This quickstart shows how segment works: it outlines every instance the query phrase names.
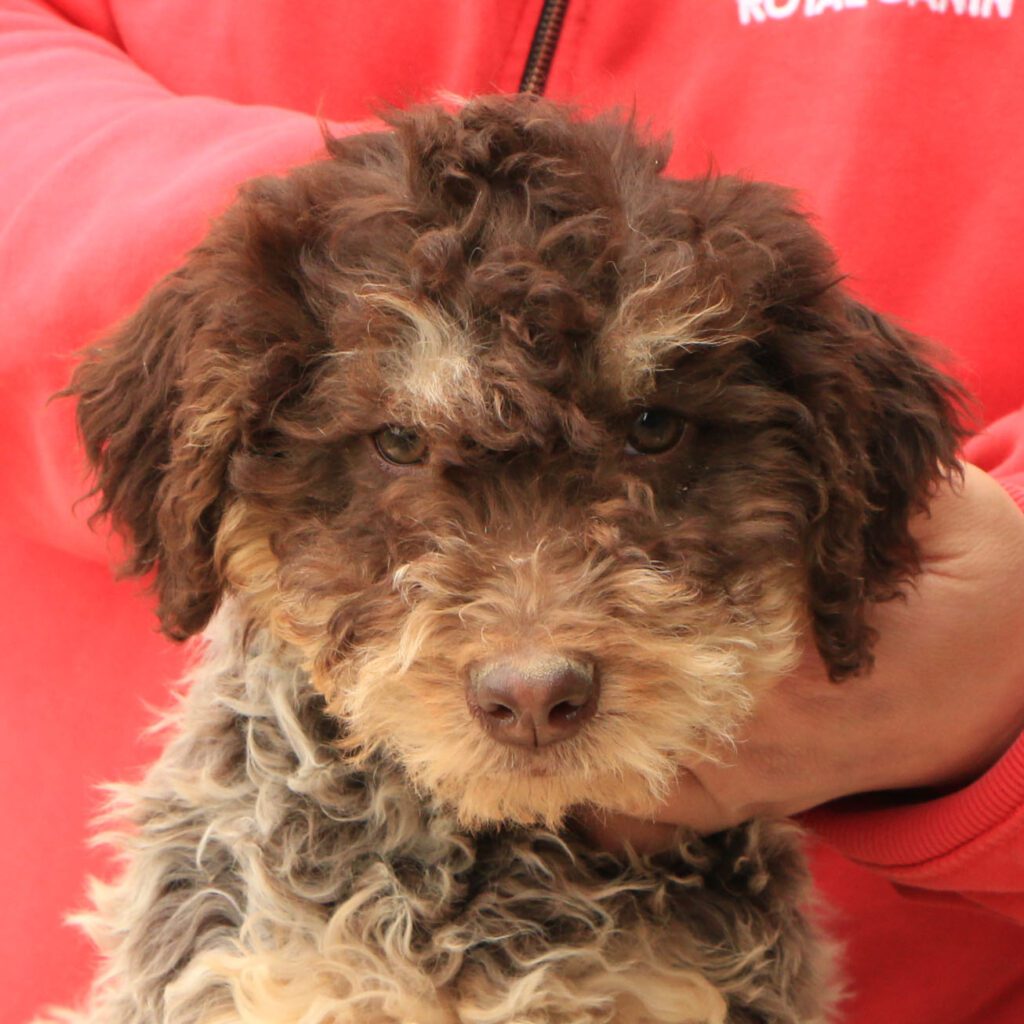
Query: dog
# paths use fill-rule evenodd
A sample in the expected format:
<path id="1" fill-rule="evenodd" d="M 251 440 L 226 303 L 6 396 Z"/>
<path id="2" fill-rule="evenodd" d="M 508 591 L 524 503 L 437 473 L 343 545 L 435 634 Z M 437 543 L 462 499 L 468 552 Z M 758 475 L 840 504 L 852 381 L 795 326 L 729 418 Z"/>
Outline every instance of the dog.
<path id="1" fill-rule="evenodd" d="M 925 346 L 843 292 L 830 250 L 783 188 L 723 176 L 677 181 L 662 174 L 669 150 L 613 116 L 590 120 L 536 97 L 490 97 L 393 113 L 383 130 L 329 141 L 323 160 L 248 184 L 202 243 L 76 371 L 71 384 L 99 507 L 129 543 L 128 572 L 152 577 L 163 631 L 179 641 L 207 630 L 206 647 L 169 725 L 167 748 L 140 784 L 119 788 L 111 808 L 125 865 L 119 881 L 96 889 L 87 924 L 105 959 L 86 1008 L 70 1019 L 89 1024 L 505 1024 L 756 1024 L 812 1024 L 829 1019 L 839 986 L 831 944 L 816 920 L 797 827 L 765 819 L 706 838 L 680 828 L 673 850 L 652 856 L 594 850 L 573 818 L 580 808 L 652 815 L 679 767 L 722 755 L 759 698 L 793 669 L 807 635 L 837 683 L 872 666 L 867 607 L 898 595 L 920 568 L 907 520 L 958 467 L 960 388 L 929 363 Z"/>

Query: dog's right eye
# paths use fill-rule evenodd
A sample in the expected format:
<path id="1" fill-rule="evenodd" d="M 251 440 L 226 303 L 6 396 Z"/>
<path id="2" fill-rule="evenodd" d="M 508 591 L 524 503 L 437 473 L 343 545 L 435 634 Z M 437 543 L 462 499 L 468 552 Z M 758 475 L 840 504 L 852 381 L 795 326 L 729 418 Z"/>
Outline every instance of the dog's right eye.
<path id="1" fill-rule="evenodd" d="M 682 438 L 686 429 L 686 424 L 682 417 L 668 409 L 654 408 L 644 410 L 637 416 L 631 426 L 625 447 L 626 453 L 630 455 L 660 454 L 668 451 L 676 446 Z"/>
<path id="2" fill-rule="evenodd" d="M 373 435 L 374 444 L 378 452 L 386 461 L 396 465 L 407 466 L 421 464 L 426 461 L 429 451 L 426 439 L 414 429 L 398 426 L 388 426 Z"/>

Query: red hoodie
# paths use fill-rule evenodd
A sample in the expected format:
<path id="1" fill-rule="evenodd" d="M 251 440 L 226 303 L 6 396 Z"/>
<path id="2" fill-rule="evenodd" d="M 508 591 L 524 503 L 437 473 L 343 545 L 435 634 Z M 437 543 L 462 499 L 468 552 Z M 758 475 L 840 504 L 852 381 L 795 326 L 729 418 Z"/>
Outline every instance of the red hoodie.
<path id="1" fill-rule="evenodd" d="M 85 942 L 57 925 L 62 911 L 82 902 L 84 820 L 96 807 L 95 782 L 123 776 L 148 755 L 130 741 L 149 716 L 142 701 L 162 701 L 184 655 L 153 633 L 151 614 L 132 586 L 110 582 L 106 544 L 70 512 L 84 484 L 67 403 L 44 403 L 68 379 L 70 353 L 103 332 L 196 242 L 242 180 L 308 160 L 321 150 L 318 115 L 342 131 L 388 103 L 518 89 L 541 12 L 541 0 L 395 0 L 383 5 L 332 0 L 70 0 L 57 4 L 0 0 L 0 284 L 3 308 L 0 365 L 4 545 L 0 545 L 0 647 L 6 654 L 0 797 L 9 829 L 1 848 L 0 981 L 6 1020 L 21 1021 L 46 1002 L 73 1000 L 91 970 Z M 1024 8 L 1021 0 L 571 0 L 554 51 L 545 93 L 592 110 L 623 106 L 676 139 L 670 173 L 683 176 L 717 168 L 795 186 L 837 250 L 852 287 L 866 302 L 949 347 L 991 427 L 967 449 L 968 458 L 996 475 L 1024 509 L 1024 362 L 1016 336 L 1023 319 L 1021 167 L 1024 162 Z M 978 783 L 940 800 L 873 811 L 821 809 L 808 818 L 821 840 L 814 856 L 819 883 L 834 907 L 833 930 L 846 941 L 852 994 L 843 1017 L 848 1024 L 1020 1024 L 1024 1017 L 1024 750 L 1022 740 Z"/>

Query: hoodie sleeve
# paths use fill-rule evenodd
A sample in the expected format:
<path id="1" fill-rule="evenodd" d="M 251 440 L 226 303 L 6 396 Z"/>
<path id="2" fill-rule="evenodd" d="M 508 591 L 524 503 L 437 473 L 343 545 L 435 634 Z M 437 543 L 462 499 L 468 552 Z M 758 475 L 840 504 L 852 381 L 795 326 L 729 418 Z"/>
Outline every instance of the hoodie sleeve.
<path id="1" fill-rule="evenodd" d="M 76 0 L 72 20 L 52 7 L 27 0 L 0 0 L 0 96 L 4 96 L 0 130 L 0 189 L 14 202 L 4 202 L 0 214 L 0 278 L 3 282 L 3 331 L 0 337 L 0 426 L 6 449 L 0 462 L 1 520 L 3 529 L 88 557 L 105 558 L 103 538 L 92 535 L 71 509 L 84 489 L 70 403 L 46 400 L 69 380 L 73 354 L 134 307 L 146 291 L 203 237 L 210 219 L 230 203 L 240 182 L 308 161 L 324 151 L 316 118 L 272 106 L 243 105 L 203 96 L 174 94 L 138 67 L 118 45 L 116 29 L 102 4 Z"/>
<path id="2" fill-rule="evenodd" d="M 944 797 L 924 802 L 867 810 L 851 810 L 839 805 L 822 807 L 802 817 L 806 824 L 848 858 L 890 879 L 907 895 L 934 900 L 981 905 L 1024 923 L 1024 734 L 991 769 L 973 783 Z M 965 458 L 998 479 L 1024 514 L 1024 409 L 998 420 L 966 446 Z M 1010 640 L 1018 644 L 1024 701 L 1024 635 Z"/>

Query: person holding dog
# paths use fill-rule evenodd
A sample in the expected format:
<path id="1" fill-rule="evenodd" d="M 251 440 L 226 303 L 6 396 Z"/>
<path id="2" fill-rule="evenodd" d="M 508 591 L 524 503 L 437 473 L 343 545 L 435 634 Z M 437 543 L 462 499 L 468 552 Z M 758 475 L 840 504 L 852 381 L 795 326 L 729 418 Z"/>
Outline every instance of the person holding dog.
<path id="1" fill-rule="evenodd" d="M 847 946 L 854 993 L 846 1012 L 850 1024 L 882 1019 L 1010 1022 L 1024 1013 L 1023 932 L 1024 682 L 1024 383 L 1016 338 L 1020 298 L 1013 274 L 1021 231 L 1016 141 L 1004 126 L 1020 118 L 1012 73 L 1024 57 L 1024 30 L 1014 4 L 762 3 L 569 4 L 552 35 L 549 4 L 393 5 L 384 13 L 357 5 L 259 6 L 240 17 L 222 3 L 125 8 L 95 0 L 49 4 L 11 0 L 0 7 L 0 87 L 7 100 L 0 124 L 5 199 L 0 217 L 6 315 L 2 358 L 6 615 L 11 700 L 12 801 L 25 823 L 7 850 L 33 890 L 50 883 L 38 852 L 66 807 L 65 753 L 93 779 L 119 774 L 104 758 L 108 737 L 142 721 L 110 701 L 109 679 L 175 678 L 181 659 L 146 632 L 130 591 L 100 584 L 107 552 L 68 511 L 83 489 L 68 411 L 44 401 L 66 383 L 70 355 L 119 319 L 194 244 L 243 180 L 310 160 L 321 149 L 319 115 L 339 134 L 365 124 L 375 105 L 528 86 L 591 110 L 623 105 L 676 139 L 671 175 L 701 175 L 712 155 L 719 167 L 795 186 L 820 217 L 858 291 L 953 351 L 987 429 L 967 445 L 964 485 L 942 488 L 915 526 L 925 571 L 906 601 L 879 605 L 874 612 L 881 639 L 873 674 L 832 686 L 813 655 L 767 701 L 720 763 L 685 767 L 658 823 L 621 818 L 591 822 L 597 842 L 655 846 L 676 822 L 712 831 L 755 814 L 798 814 L 817 838 L 816 872 Z M 37 906 L 14 894 L 8 944 L 58 946 Z M 43 997 L 42 983 L 11 955 L 4 987 L 23 1001 Z M 64 853 L 65 880 L 80 876 L 78 857 Z M 60 907 L 76 901 L 67 888 L 54 896 Z"/>

